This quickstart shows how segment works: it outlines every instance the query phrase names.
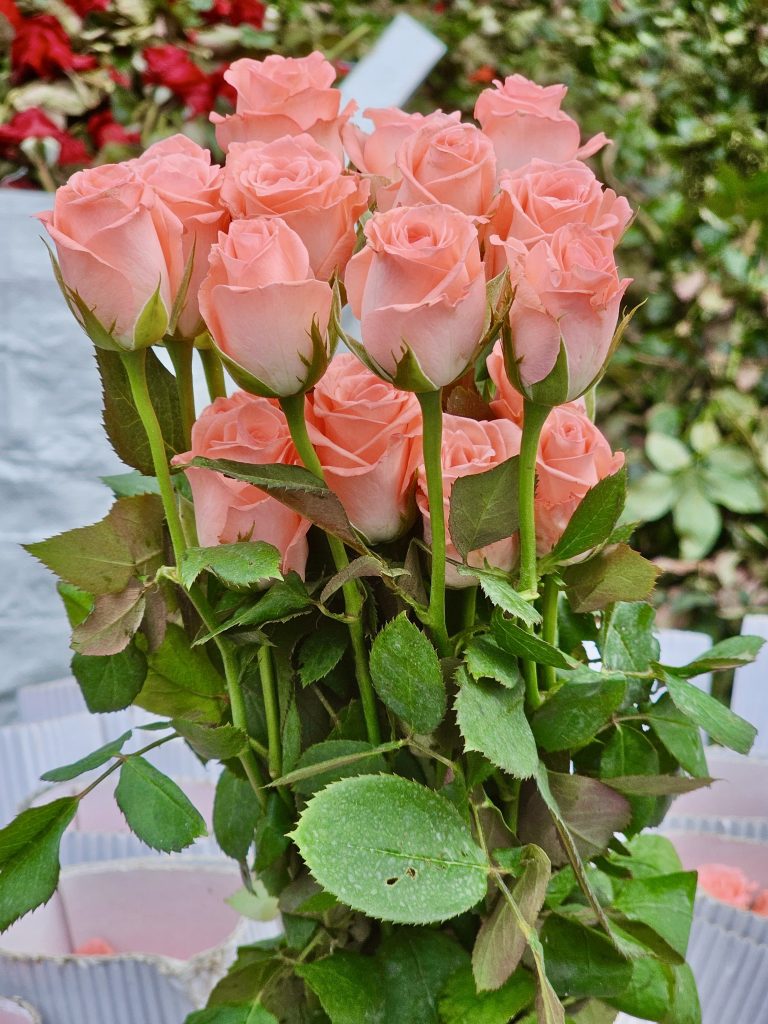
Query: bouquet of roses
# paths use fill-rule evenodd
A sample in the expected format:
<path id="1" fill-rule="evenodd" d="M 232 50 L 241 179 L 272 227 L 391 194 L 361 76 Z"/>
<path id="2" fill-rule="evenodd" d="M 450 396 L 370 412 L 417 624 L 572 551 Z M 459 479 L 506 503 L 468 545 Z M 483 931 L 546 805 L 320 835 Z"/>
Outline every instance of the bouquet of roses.
<path id="1" fill-rule="evenodd" d="M 157 144 L 138 160 L 81 171 L 57 192 L 54 211 L 40 215 L 55 245 L 54 267 L 66 300 L 97 349 L 108 437 L 132 472 L 112 481 L 117 501 L 103 521 L 28 547 L 57 574 L 73 628 L 73 671 L 94 713 L 137 705 L 160 716 L 143 748 L 126 753 L 127 736 L 49 774 L 57 780 L 101 770 L 82 790 L 119 771 L 116 799 L 134 833 L 160 851 L 182 850 L 205 830 L 186 795 L 143 756 L 161 743 L 186 742 L 203 760 L 221 762 L 213 825 L 221 849 L 240 863 L 245 883 L 276 898 L 284 927 L 279 940 L 246 948 L 190 1023 L 487 1024 L 612 1021 L 619 1009 L 666 1024 L 695 1024 L 701 1014 L 685 956 L 696 884 L 666 839 L 642 831 L 660 822 L 671 796 L 709 783 L 700 730 L 738 751 L 749 751 L 754 729 L 688 680 L 750 660 L 760 643 L 748 636 L 725 642 L 684 668 L 661 665 L 648 602 L 656 570 L 628 545 L 633 526 L 622 521 L 626 469 L 592 421 L 595 388 L 626 324 L 614 248 L 632 212 L 582 161 L 608 141 L 602 136 L 580 146 L 578 124 L 560 108 L 566 89 L 511 77 L 480 95 L 476 127 L 453 114 L 371 110 L 369 136 L 350 123 L 326 60 L 316 54 L 236 63 L 237 112 L 214 119 L 226 166 L 181 135 Z M 49 899 L 58 881 L 58 841 L 78 808 L 77 795 L 26 811 L 0 833 L 0 928 Z M 196 415 L 191 372 L 196 351 L 205 369 L 213 404 Z M 152 351 L 161 344 L 171 353 L 173 375 Z M 360 329 L 341 326 L 347 301 Z M 224 369 L 242 389 L 226 396 Z M 340 339 L 352 352 L 333 358 Z"/>

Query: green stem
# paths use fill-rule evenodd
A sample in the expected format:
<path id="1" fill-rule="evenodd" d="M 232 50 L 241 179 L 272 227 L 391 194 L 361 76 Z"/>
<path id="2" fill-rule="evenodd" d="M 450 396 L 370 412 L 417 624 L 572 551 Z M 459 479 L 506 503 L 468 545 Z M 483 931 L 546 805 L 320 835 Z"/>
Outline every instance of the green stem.
<path id="1" fill-rule="evenodd" d="M 525 595 L 533 598 L 537 597 L 537 557 L 534 501 L 535 497 L 536 463 L 540 436 L 545 421 L 550 411 L 549 407 L 537 405 L 526 399 L 524 405 L 524 419 L 519 462 L 520 572 L 518 589 Z"/>
<path id="2" fill-rule="evenodd" d="M 184 435 L 187 446 L 191 446 L 191 430 L 196 418 L 193 375 L 193 346 L 189 343 L 170 338 L 165 338 L 165 345 L 172 361 L 176 377 Z"/>
<path id="3" fill-rule="evenodd" d="M 200 348 L 199 351 L 205 374 L 209 395 L 212 402 L 219 397 L 226 397 L 227 393 L 224 373 L 222 364 L 217 352 L 212 348 Z"/>
<path id="4" fill-rule="evenodd" d="M 542 639 L 556 647 L 558 643 L 558 606 L 559 588 L 556 580 L 552 575 L 544 577 L 542 593 L 542 616 L 543 620 L 541 634 Z M 542 666 L 542 679 L 545 689 L 550 690 L 556 685 L 556 671 L 553 666 Z"/>
<path id="5" fill-rule="evenodd" d="M 282 760 L 279 716 L 274 669 L 271 652 L 269 646 L 265 644 L 260 647 L 258 654 L 258 663 L 261 680 L 268 736 L 268 763 L 270 776 L 274 779 L 280 777 L 282 770 Z"/>
<path id="6" fill-rule="evenodd" d="M 102 773 L 81 791 L 75 795 L 75 799 L 80 800 L 90 793 L 102 782 L 123 765 L 129 756 L 135 757 L 141 756 L 158 747 L 174 739 L 179 738 L 179 734 L 174 732 L 170 735 L 156 740 L 137 751 L 134 752 L 129 755 L 121 753 L 117 754 L 114 761 L 108 766 L 106 770 Z"/>
<path id="7" fill-rule="evenodd" d="M 369 668 L 362 618 L 363 600 L 357 581 L 351 580 L 344 584 L 342 590 L 353 651 L 357 683 L 359 688 L 369 741 L 376 747 L 382 742 L 376 706 L 375 694 Z M 305 398 L 303 394 L 280 398 L 280 403 L 287 420 L 292 438 L 304 467 L 324 482 L 324 473 L 320 461 L 308 435 L 305 417 Z M 349 566 L 349 560 L 343 543 L 335 536 L 327 534 L 331 555 L 338 572 Z"/>
<path id="8" fill-rule="evenodd" d="M 478 588 L 477 584 L 465 589 L 462 613 L 462 627 L 464 631 L 471 631 L 475 624 L 477 603 Z"/>
<path id="9" fill-rule="evenodd" d="M 445 610 L 446 530 L 443 496 L 442 451 L 442 390 L 416 394 L 421 407 L 423 430 L 423 450 L 426 475 L 432 539 L 431 578 L 429 601 L 429 620 L 437 648 L 442 657 L 448 656 L 449 648 Z"/>

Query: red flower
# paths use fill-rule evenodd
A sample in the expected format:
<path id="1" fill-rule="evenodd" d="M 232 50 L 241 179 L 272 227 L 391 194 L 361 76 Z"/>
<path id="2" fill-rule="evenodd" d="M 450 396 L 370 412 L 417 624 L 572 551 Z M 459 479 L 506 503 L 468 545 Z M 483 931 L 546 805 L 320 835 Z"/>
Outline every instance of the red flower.
<path id="1" fill-rule="evenodd" d="M 213 105 L 214 93 L 210 80 L 203 70 L 196 65 L 185 50 L 170 44 L 145 49 L 143 53 L 147 66 L 142 79 L 146 84 L 166 86 L 175 95 L 182 100 L 194 115 L 207 113 Z"/>
<path id="2" fill-rule="evenodd" d="M 82 18 L 93 12 L 102 11 L 106 10 L 109 4 L 109 0 L 66 0 L 67 4 Z"/>
<path id="3" fill-rule="evenodd" d="M 106 109 L 92 115 L 87 122 L 88 131 L 94 143 L 95 148 L 99 150 L 109 143 L 115 143 L 123 145 L 137 145 L 140 141 L 140 133 L 136 131 L 129 131 L 121 124 L 115 121 L 111 109 Z"/>
<path id="4" fill-rule="evenodd" d="M 22 17 L 14 1 L 15 0 L 0 0 L 0 16 L 4 17 L 16 31 L 22 23 Z"/>
<path id="5" fill-rule="evenodd" d="M 61 148 L 58 163 L 62 165 L 78 165 L 90 163 L 90 156 L 82 141 L 61 129 L 39 108 L 32 108 L 16 114 L 8 123 L 0 125 L 0 153 L 7 157 L 16 156 L 19 144 L 27 138 L 40 138 L 51 137 L 59 143 Z"/>
<path id="6" fill-rule="evenodd" d="M 94 57 L 74 53 L 64 28 L 56 18 L 50 15 L 38 15 L 23 20 L 18 28 L 11 47 L 11 61 L 15 79 L 20 80 L 28 77 L 53 78 L 66 71 L 85 71 L 96 67 L 97 63 Z"/>
<path id="7" fill-rule="evenodd" d="M 201 15 L 207 23 L 225 22 L 231 25 L 248 24 L 258 28 L 262 28 L 264 21 L 266 5 L 258 0 L 214 0 L 213 5 Z"/>
<path id="8" fill-rule="evenodd" d="M 478 68 L 468 76 L 468 80 L 473 83 L 490 84 L 496 76 L 496 73 L 492 67 L 486 64 L 481 66 Z"/>
<path id="9" fill-rule="evenodd" d="M 212 96 L 216 99 L 222 99 L 234 110 L 236 105 L 237 95 L 236 91 L 232 85 L 225 81 L 224 76 L 230 65 L 229 63 L 223 63 L 209 74 L 209 80 Z"/>

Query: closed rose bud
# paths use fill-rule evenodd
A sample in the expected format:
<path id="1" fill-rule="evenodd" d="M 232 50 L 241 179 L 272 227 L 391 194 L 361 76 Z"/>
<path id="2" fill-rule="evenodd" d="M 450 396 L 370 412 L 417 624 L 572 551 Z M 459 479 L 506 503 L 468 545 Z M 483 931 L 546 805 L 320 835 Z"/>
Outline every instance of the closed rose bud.
<path id="1" fill-rule="evenodd" d="M 351 309 L 361 322 L 362 344 L 373 365 L 399 387 L 417 392 L 437 389 L 458 379 L 476 356 L 482 337 L 486 310 L 485 282 L 476 230 L 470 218 L 451 206 L 435 205 L 399 208 L 372 216 L 365 225 L 366 246 L 349 262 L 345 280 Z"/>
<path id="2" fill-rule="evenodd" d="M 274 218 L 235 221 L 211 250 L 209 271 L 199 290 L 200 309 L 214 343 L 236 381 L 252 393 L 284 397 L 300 393 L 312 386 L 325 370 L 331 354 L 328 330 L 332 301 L 332 289 L 327 282 L 317 280 L 312 274 L 306 248 L 297 234 L 281 220 Z"/>
<path id="3" fill-rule="evenodd" d="M 526 164 L 534 158 L 560 163 L 592 155 L 609 142 L 602 132 L 580 147 L 580 130 L 576 121 L 560 109 L 568 87 L 559 84 L 543 87 L 517 74 L 494 82 L 494 88 L 485 89 L 478 98 L 474 113 L 484 132 L 491 139 L 496 153 L 499 170 L 513 170 Z"/>
<path id="4" fill-rule="evenodd" d="M 407 529 L 415 515 L 414 484 L 415 468 L 421 458 L 421 417 L 419 405 L 413 394 L 398 390 L 369 371 L 351 354 L 340 354 L 333 359 L 328 370 L 308 397 L 307 418 L 309 434 L 322 465 L 326 481 L 342 502 L 352 524 L 373 544 L 393 540 Z"/>

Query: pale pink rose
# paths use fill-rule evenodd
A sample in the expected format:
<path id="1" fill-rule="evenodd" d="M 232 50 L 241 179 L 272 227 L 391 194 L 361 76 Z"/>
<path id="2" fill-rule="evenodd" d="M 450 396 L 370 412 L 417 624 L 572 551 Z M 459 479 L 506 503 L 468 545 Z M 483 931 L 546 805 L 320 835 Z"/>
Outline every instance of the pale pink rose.
<path id="1" fill-rule="evenodd" d="M 340 160 L 307 134 L 266 143 L 233 144 L 228 152 L 222 188 L 222 200 L 235 218 L 264 216 L 281 218 L 299 235 L 307 248 L 313 272 L 317 278 L 328 279 L 337 270 L 343 270 L 352 253 L 356 238 L 356 222 L 368 206 L 369 183 L 357 175 L 344 172 Z"/>
<path id="2" fill-rule="evenodd" d="M 218 165 L 212 164 L 210 152 L 182 134 L 178 134 L 150 146 L 140 158 L 130 162 L 139 177 L 149 184 L 181 222 L 183 230 L 182 239 L 182 254 L 185 267 L 194 250 L 193 265 L 185 302 L 177 324 L 176 333 L 178 337 L 193 339 L 204 329 L 197 302 L 197 296 L 200 285 L 207 272 L 210 248 L 229 222 L 229 214 L 220 204 L 222 172 Z"/>
<path id="3" fill-rule="evenodd" d="M 604 189 L 590 168 L 577 159 L 560 165 L 535 159 L 518 170 L 502 172 L 499 192 L 495 200 L 489 224 L 484 230 L 485 237 L 489 239 L 496 234 L 501 240 L 515 239 L 530 247 L 540 240 L 550 237 L 558 228 L 575 223 L 587 224 L 600 234 L 605 234 L 617 242 L 633 215 L 628 202 L 610 189 Z M 485 253 L 486 273 L 490 278 L 504 270 L 506 263 L 503 247 L 488 245 Z"/>
<path id="4" fill-rule="evenodd" d="M 160 341 L 165 331 L 161 317 L 154 317 L 149 334 L 147 320 L 140 321 L 142 312 L 157 291 L 165 313 L 166 326 L 172 309 L 174 297 L 183 276 L 182 223 L 128 164 L 107 164 L 77 172 L 56 192 L 53 210 L 37 215 L 54 241 L 64 282 L 69 289 L 77 293 L 96 319 L 120 347 L 130 350 Z"/>
<path id="5" fill-rule="evenodd" d="M 416 359 L 427 386 L 437 388 L 457 380 L 475 357 L 482 336 L 486 309 L 485 282 L 475 227 L 470 219 L 453 207 L 437 205 L 399 208 L 372 216 L 365 225 L 366 246 L 349 262 L 345 279 L 350 306 L 361 323 L 362 344 L 383 373 L 395 378 L 398 366 L 409 347 Z M 427 387 L 398 379 L 398 385 L 410 390 L 423 390 Z"/>
<path id="6" fill-rule="evenodd" d="M 569 224 L 556 230 L 550 239 L 540 241 L 530 249 L 511 239 L 504 242 L 514 294 L 510 315 L 512 345 L 519 380 L 515 382 L 528 396 L 533 396 L 534 386 L 545 380 L 555 367 L 562 341 L 567 357 L 567 379 L 563 377 L 543 404 L 560 404 L 572 401 L 586 392 L 600 377 L 609 354 L 617 324 L 621 300 L 631 280 L 619 278 L 613 251 L 613 239 L 583 224 Z"/>
<path id="7" fill-rule="evenodd" d="M 698 866 L 698 887 L 710 897 L 743 910 L 749 909 L 758 887 L 756 883 L 750 881 L 741 869 L 717 863 Z"/>
<path id="8" fill-rule="evenodd" d="M 520 453 L 521 430 L 512 422 L 507 420 L 481 421 L 452 415 L 443 415 L 442 457 L 444 508 L 446 526 L 447 558 L 461 563 L 461 557 L 451 539 L 448 526 L 449 522 L 450 496 L 457 478 L 481 473 Z M 467 564 L 481 568 L 486 562 L 493 567 L 507 571 L 512 570 L 517 554 L 517 535 L 469 553 Z M 425 469 L 422 464 L 418 469 L 417 486 L 417 503 L 423 518 L 425 541 L 431 543 L 431 523 Z M 446 575 L 447 586 L 462 588 L 473 584 L 473 579 L 460 574 L 448 563 Z"/>
<path id="9" fill-rule="evenodd" d="M 254 486 L 229 478 L 209 469 L 193 467 L 185 470 L 192 490 L 197 531 L 199 543 L 206 547 L 246 540 L 261 541 L 274 545 L 282 554 L 282 571 L 294 571 L 304 576 L 308 549 L 306 536 L 311 524 L 277 500 Z M 218 398 L 200 414 L 192 429 L 191 451 L 175 458 L 173 462 L 183 465 L 197 456 L 256 464 L 280 464 L 295 465 L 299 462 L 284 415 L 276 401 L 237 392 L 227 398 Z"/>
<path id="10" fill-rule="evenodd" d="M 479 94 L 474 113 L 484 132 L 491 139 L 496 152 L 499 170 L 513 170 L 526 164 L 534 158 L 560 163 L 592 155 L 611 141 L 601 132 L 580 147 L 580 130 L 577 122 L 560 109 L 568 87 L 560 84 L 543 87 L 516 73 L 502 81 L 494 81 L 494 88 L 488 88 Z"/>
<path id="11" fill-rule="evenodd" d="M 762 916 L 768 916 L 768 889 L 763 889 L 755 897 L 750 909 L 755 913 Z"/>
<path id="12" fill-rule="evenodd" d="M 535 501 L 537 548 L 540 554 L 545 554 L 553 548 L 588 490 L 604 478 L 612 475 L 620 470 L 625 461 L 623 452 L 613 453 L 607 440 L 586 414 L 573 404 L 552 408 L 542 430 L 537 458 L 537 483 Z"/>
<path id="13" fill-rule="evenodd" d="M 501 341 L 497 341 L 486 362 L 489 377 L 495 386 L 495 398 L 490 402 L 490 406 L 495 416 L 501 419 L 510 419 L 522 427 L 524 418 L 524 399 L 518 390 L 512 385 L 506 372 Z M 582 397 L 567 405 L 563 407 L 586 413 L 586 405 Z"/>
<path id="14" fill-rule="evenodd" d="M 343 354 L 335 357 L 307 401 L 307 418 L 309 434 L 323 467 L 327 483 L 340 499 L 352 524 L 372 543 L 390 541 L 408 529 L 414 514 L 414 473 L 421 456 L 421 420 L 419 404 L 413 394 L 398 390 L 369 371 L 351 354 Z"/>
<path id="15" fill-rule="evenodd" d="M 273 53 L 261 61 L 245 58 L 233 62 L 224 75 L 224 80 L 236 90 L 236 112 L 228 117 L 213 113 L 209 117 L 216 127 L 217 141 L 225 152 L 231 144 L 255 141 L 270 142 L 282 137 L 308 133 L 322 146 L 343 160 L 341 131 L 357 107 L 352 101 L 341 111 L 341 92 L 332 87 L 336 77 L 336 70 L 318 51 L 302 58 L 284 57 Z"/>
<path id="16" fill-rule="evenodd" d="M 307 390 L 324 371 L 331 354 L 328 330 L 333 292 L 329 284 L 313 277 L 306 248 L 300 237 L 278 217 L 233 221 L 227 234 L 222 233 L 210 252 L 210 268 L 199 290 L 200 309 L 213 341 L 236 380 L 248 390 L 273 396 L 290 396 Z"/>
<path id="17" fill-rule="evenodd" d="M 366 109 L 363 113 L 374 125 L 374 130 L 368 134 L 352 122 L 345 126 L 342 134 L 345 148 L 351 161 L 360 172 L 392 181 L 399 179 L 400 173 L 396 163 L 396 155 L 403 142 L 423 127 L 430 124 L 447 121 L 458 123 L 460 119 L 459 111 L 448 115 L 439 110 L 427 115 L 419 113 L 407 113 L 395 107 Z"/>
<path id="18" fill-rule="evenodd" d="M 496 180 L 496 162 L 492 142 L 475 125 L 459 123 L 445 116 L 441 121 L 426 124 L 406 139 L 397 151 L 396 159 L 400 182 L 392 205 L 413 206 L 421 204 L 440 203 L 453 206 L 473 218 L 482 218 L 488 210 L 495 190 Z M 379 209 L 384 208 L 379 197 Z"/>

